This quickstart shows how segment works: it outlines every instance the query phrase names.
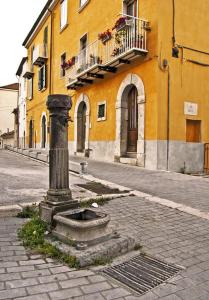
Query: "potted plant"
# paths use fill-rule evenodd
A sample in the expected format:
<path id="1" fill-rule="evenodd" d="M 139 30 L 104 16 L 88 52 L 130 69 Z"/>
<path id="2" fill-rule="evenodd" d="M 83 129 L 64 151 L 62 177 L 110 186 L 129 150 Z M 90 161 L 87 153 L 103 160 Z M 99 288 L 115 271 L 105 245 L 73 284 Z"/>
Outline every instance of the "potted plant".
<path id="1" fill-rule="evenodd" d="M 98 37 L 99 41 L 100 39 L 104 45 L 105 45 L 107 41 L 108 41 L 112 38 L 112 34 L 110 30 L 109 29 L 101 33 L 99 33 Z"/>
<path id="2" fill-rule="evenodd" d="M 60 66 L 64 69 L 67 69 L 71 67 L 75 64 L 76 57 L 74 55 L 72 58 L 67 61 L 63 62 L 64 63 Z"/>
<path id="3" fill-rule="evenodd" d="M 119 47 L 115 47 L 113 50 L 112 54 L 110 55 L 114 57 L 120 54 L 120 48 Z"/>

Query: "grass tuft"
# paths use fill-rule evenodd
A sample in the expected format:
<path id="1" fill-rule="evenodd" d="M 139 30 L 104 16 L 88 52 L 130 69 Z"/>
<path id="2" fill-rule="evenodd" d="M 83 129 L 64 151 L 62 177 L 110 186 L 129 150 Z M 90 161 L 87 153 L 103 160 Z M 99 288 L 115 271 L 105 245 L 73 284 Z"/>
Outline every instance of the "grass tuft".
<path id="1" fill-rule="evenodd" d="M 32 218 L 38 216 L 39 210 L 38 212 L 38 208 L 36 204 L 31 205 L 33 206 L 27 206 L 22 209 L 22 211 L 17 214 L 17 217 L 20 218 Z"/>
<path id="2" fill-rule="evenodd" d="M 23 245 L 29 248 L 34 251 L 39 253 L 47 257 L 54 258 L 68 265 L 69 267 L 74 268 L 79 268 L 79 263 L 76 257 L 70 255 L 64 254 L 55 246 L 45 241 L 45 234 L 47 230 L 47 223 L 41 220 L 38 216 L 34 216 L 31 220 L 24 224 L 20 230 L 18 231 L 18 235 L 21 240 L 23 241 Z"/>

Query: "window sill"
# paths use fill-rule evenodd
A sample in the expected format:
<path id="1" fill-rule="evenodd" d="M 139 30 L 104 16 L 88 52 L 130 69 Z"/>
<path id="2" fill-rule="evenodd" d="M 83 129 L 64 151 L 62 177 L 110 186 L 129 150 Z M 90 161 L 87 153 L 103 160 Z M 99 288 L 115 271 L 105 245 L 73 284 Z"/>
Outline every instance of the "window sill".
<path id="1" fill-rule="evenodd" d="M 81 13 L 85 7 L 89 4 L 90 0 L 88 0 L 80 7 L 79 8 L 78 13 Z"/>
<path id="2" fill-rule="evenodd" d="M 60 29 L 60 33 L 61 33 L 68 27 L 68 23 L 66 24 L 61 28 Z"/>

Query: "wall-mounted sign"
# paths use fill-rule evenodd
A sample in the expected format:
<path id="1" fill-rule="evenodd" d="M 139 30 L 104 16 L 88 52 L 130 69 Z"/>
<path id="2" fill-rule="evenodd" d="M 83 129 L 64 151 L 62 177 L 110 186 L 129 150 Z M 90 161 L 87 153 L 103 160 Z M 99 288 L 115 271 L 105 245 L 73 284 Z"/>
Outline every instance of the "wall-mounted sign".
<path id="1" fill-rule="evenodd" d="M 184 102 L 184 114 L 187 115 L 191 115 L 196 116 L 198 113 L 198 104 L 189 102 Z"/>

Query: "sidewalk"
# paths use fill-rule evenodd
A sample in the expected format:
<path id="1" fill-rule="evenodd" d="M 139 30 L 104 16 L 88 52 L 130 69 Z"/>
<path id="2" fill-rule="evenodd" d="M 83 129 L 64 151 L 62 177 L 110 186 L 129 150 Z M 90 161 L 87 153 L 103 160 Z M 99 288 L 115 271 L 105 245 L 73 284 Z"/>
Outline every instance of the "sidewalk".
<path id="1" fill-rule="evenodd" d="M 170 200 L 194 208 L 196 208 L 204 212 L 209 212 L 209 179 L 193 176 L 178 173 L 143 169 L 143 168 L 115 163 L 111 163 L 96 161 L 90 159 L 82 158 L 74 156 L 70 156 L 70 160 L 75 162 L 88 161 L 88 173 L 94 176 L 94 177 L 109 181 L 120 185 L 158 197 Z"/>

